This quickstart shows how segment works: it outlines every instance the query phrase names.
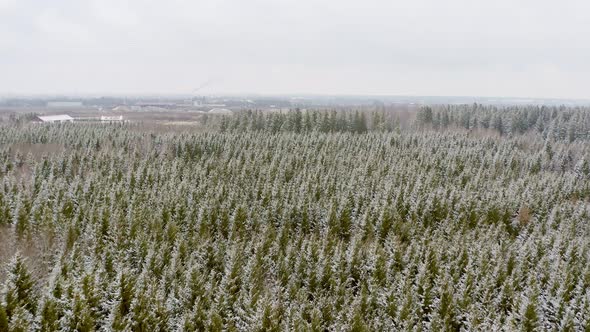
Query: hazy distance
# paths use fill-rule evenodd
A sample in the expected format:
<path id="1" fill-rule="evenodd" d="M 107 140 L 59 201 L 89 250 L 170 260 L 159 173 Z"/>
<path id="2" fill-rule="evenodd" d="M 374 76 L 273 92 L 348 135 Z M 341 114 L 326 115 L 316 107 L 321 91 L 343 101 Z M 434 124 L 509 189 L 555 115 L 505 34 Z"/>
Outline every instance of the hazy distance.
<path id="1" fill-rule="evenodd" d="M 0 0 L 0 94 L 168 93 L 187 94 L 205 81 L 212 81 L 202 93 L 325 94 L 431 95 L 489 96 L 555 98 L 590 98 L 587 82 L 590 72 L 590 21 L 586 18 L 590 8 L 589 1 L 474 1 L 462 0 L 440 1 L 433 0 L 401 1 L 371 0 L 364 1 L 332 0 L 211 0 L 195 1 L 173 0 L 94 0 L 78 1 Z"/>

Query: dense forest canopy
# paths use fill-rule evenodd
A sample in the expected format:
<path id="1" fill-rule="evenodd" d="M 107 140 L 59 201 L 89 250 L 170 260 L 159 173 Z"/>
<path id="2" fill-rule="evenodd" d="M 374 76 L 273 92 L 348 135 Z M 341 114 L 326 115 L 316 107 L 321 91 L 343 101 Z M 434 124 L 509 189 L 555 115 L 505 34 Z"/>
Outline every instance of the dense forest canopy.
<path id="1" fill-rule="evenodd" d="M 222 131 L 256 131 L 309 133 L 310 132 L 350 132 L 363 133 L 369 131 L 391 131 L 403 129 L 416 129 L 453 130 L 462 129 L 472 131 L 484 131 L 504 136 L 528 134 L 540 135 L 543 140 L 590 140 L 590 108 L 577 107 L 573 108 L 564 107 L 530 106 L 499 107 L 487 105 L 474 104 L 472 105 L 440 105 L 420 107 L 416 112 L 400 111 L 399 109 L 382 107 L 377 109 L 360 111 L 350 110 L 302 111 L 298 109 L 278 113 L 250 110 L 241 112 L 236 116 L 222 118 L 216 126 Z"/>
<path id="2" fill-rule="evenodd" d="M 205 129 L 172 129 L 143 124 L 32 124 L 20 117 L 0 125 L 0 331 L 203 331 L 377 331 L 413 330 L 452 331 L 467 330 L 590 331 L 590 135 L 590 110 L 585 108 L 512 107 L 500 109 L 481 105 L 442 105 L 421 108 L 411 119 L 387 110 L 293 110 L 282 114 L 246 110 L 232 116 L 207 117 Z"/>

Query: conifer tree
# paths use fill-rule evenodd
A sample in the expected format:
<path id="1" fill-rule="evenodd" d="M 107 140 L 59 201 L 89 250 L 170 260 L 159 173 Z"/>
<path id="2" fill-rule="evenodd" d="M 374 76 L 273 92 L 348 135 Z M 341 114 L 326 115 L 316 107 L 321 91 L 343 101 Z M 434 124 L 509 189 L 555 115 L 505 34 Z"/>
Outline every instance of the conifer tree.
<path id="1" fill-rule="evenodd" d="M 6 304 L 4 309 L 9 320 L 12 320 L 13 315 L 17 309 L 22 308 L 30 314 L 33 314 L 37 308 L 37 294 L 33 278 L 29 272 L 24 259 L 18 252 L 11 261 L 8 267 L 8 275 L 4 286 L 5 302 Z M 19 319 L 24 319 L 24 312 Z"/>

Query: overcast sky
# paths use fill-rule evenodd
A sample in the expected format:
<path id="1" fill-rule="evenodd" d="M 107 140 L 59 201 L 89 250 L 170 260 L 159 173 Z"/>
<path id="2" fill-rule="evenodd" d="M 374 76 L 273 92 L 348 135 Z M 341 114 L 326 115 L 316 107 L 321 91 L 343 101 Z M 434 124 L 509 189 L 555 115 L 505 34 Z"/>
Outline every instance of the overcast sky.
<path id="1" fill-rule="evenodd" d="M 590 98 L 590 0 L 557 1 L 535 0 L 406 0 L 165 0 L 0 0 L 0 93 L 115 93 L 119 94 L 170 93 L 190 94 L 194 88 L 210 80 L 201 93 L 336 94 L 436 95 Z"/>

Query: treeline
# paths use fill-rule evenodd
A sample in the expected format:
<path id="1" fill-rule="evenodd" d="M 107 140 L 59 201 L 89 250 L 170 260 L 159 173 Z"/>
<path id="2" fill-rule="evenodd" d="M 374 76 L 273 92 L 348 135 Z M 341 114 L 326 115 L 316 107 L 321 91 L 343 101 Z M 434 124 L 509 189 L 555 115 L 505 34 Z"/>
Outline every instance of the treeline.
<path id="1" fill-rule="evenodd" d="M 368 131 L 392 131 L 398 127 L 399 119 L 395 114 L 383 111 L 335 110 L 306 110 L 294 109 L 282 112 L 253 110 L 240 111 L 231 116 L 223 116 L 220 120 L 218 125 L 221 132 L 231 132 L 264 131 L 273 133 L 284 132 L 304 133 L 319 132 L 323 133 L 342 132 L 364 133 Z"/>
<path id="2" fill-rule="evenodd" d="M 439 105 L 418 107 L 414 110 L 402 112 L 394 107 L 380 110 L 301 110 L 297 109 L 281 112 L 253 110 L 241 111 L 231 116 L 224 116 L 219 119 L 210 120 L 210 124 L 223 132 L 267 131 L 272 133 L 285 132 L 305 133 L 316 132 L 330 133 L 335 132 L 345 132 L 364 133 L 370 131 L 387 132 L 403 129 L 464 130 L 480 130 L 491 131 L 501 135 L 522 135 L 526 134 L 539 135 L 544 139 L 573 141 L 590 139 L 590 109 L 583 107 L 512 106 L 501 107 L 488 105 L 474 104 L 472 105 Z"/>
<path id="3" fill-rule="evenodd" d="M 332 331 L 465 330 L 582 331 L 590 329 L 590 145 L 583 141 L 545 139 L 540 135 L 475 135 L 459 130 L 372 130 L 373 116 L 365 113 L 366 133 L 305 131 L 305 113 L 301 112 L 302 131 L 240 130 L 193 132 L 188 129 L 173 132 L 130 124 L 118 125 L 68 124 L 46 125 L 2 125 L 0 135 L 0 263 L 6 273 L 0 274 L 0 331 Z M 283 117 L 283 125 L 300 116 L 296 114 L 259 115 L 254 112 L 225 120 Z M 55 152 L 39 155 L 32 147 L 51 146 Z M 344 114 L 351 124 L 363 114 Z"/>
<path id="4" fill-rule="evenodd" d="M 502 107 L 475 104 L 471 105 L 455 105 L 425 106 L 418 111 L 416 119 L 419 126 L 436 129 L 459 128 L 471 130 L 483 129 L 492 130 L 502 135 L 516 135 L 528 133 L 538 134 L 545 138 L 573 141 L 590 139 L 590 109 L 585 107 L 568 108 L 570 107 L 525 106 Z"/>

